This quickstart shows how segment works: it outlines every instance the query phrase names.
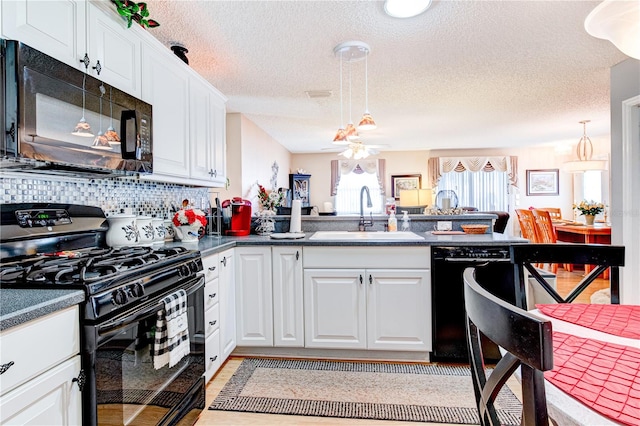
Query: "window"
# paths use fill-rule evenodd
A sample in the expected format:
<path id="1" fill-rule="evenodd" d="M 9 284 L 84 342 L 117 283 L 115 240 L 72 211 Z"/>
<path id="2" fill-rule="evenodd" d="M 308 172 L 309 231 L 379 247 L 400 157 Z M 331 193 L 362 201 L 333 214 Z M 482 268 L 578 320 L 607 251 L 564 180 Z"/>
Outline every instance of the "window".
<path id="1" fill-rule="evenodd" d="M 360 214 L 360 199 L 361 187 L 366 186 L 369 188 L 373 207 L 368 209 L 366 202 L 366 195 L 363 194 L 363 211 L 365 215 L 369 213 L 378 214 L 383 212 L 384 205 L 379 182 L 376 174 L 363 172 L 359 173 L 355 172 L 342 175 L 339 182 L 335 198 L 336 210 L 338 214 Z"/>
<path id="2" fill-rule="evenodd" d="M 584 199 L 589 200 L 597 201 L 598 202 L 603 201 L 602 192 L 602 172 L 593 170 L 591 171 L 585 171 L 583 175 L 583 187 Z"/>
<path id="3" fill-rule="evenodd" d="M 441 190 L 454 190 L 458 198 L 458 207 L 475 207 L 480 211 L 508 211 L 508 179 L 507 172 L 496 171 L 488 172 L 483 171 L 473 172 L 467 170 L 462 172 L 451 172 L 443 174 L 438 183 L 436 193 Z"/>

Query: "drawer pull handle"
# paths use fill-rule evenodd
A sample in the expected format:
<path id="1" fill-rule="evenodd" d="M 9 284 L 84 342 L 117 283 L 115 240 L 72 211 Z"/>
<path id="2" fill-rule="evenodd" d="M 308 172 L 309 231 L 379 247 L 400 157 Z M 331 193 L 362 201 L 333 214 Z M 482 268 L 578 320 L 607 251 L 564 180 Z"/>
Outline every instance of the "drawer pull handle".
<path id="1" fill-rule="evenodd" d="M 359 275 L 359 281 L 361 285 L 363 282 L 363 276 L 361 275 Z"/>
<path id="2" fill-rule="evenodd" d="M 217 322 L 217 320 L 213 320 L 215 321 L 211 321 L 208 323 L 212 326 L 214 326 Z"/>
<path id="3" fill-rule="evenodd" d="M 86 375 L 84 371 L 85 370 L 80 370 L 80 371 L 77 378 L 73 378 L 72 381 L 73 382 L 77 382 L 79 389 L 82 393 L 85 384 L 86 382 Z"/>
<path id="4" fill-rule="evenodd" d="M 7 371 L 10 367 L 14 365 L 14 362 L 12 361 L 8 362 L 10 363 L 2 364 L 0 367 L 0 374 L 2 374 Z"/>
<path id="5" fill-rule="evenodd" d="M 216 268 L 215 266 L 212 266 L 208 268 L 208 270 L 213 272 Z"/>
<path id="6" fill-rule="evenodd" d="M 217 355 L 215 356 L 210 358 L 210 361 L 214 362 L 215 361 L 216 361 L 218 357 Z"/>
<path id="7" fill-rule="evenodd" d="M 299 251 L 296 251 L 296 260 L 299 260 Z"/>
<path id="8" fill-rule="evenodd" d="M 216 297 L 217 293 L 212 293 L 214 294 L 210 294 L 209 297 L 212 299 Z"/>
<path id="9" fill-rule="evenodd" d="M 369 283 L 371 286 L 372 282 L 372 276 L 370 273 L 369 278 Z"/>

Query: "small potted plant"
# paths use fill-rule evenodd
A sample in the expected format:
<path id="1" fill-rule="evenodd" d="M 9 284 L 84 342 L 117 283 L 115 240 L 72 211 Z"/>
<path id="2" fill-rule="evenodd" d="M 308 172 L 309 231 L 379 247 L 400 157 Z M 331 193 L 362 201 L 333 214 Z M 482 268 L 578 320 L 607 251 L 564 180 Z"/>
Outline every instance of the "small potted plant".
<path id="1" fill-rule="evenodd" d="M 160 25 L 158 22 L 152 19 L 148 19 L 149 15 L 149 11 L 145 2 L 136 3 L 130 0 L 111 0 L 116 6 L 118 13 L 127 20 L 127 27 L 130 28 L 134 20 L 143 27 L 146 28 L 154 28 Z"/>
<path id="2" fill-rule="evenodd" d="M 577 204 L 573 204 L 573 208 L 581 212 L 581 215 L 585 215 L 585 221 L 587 225 L 594 225 L 595 216 L 603 211 L 605 207 L 603 203 L 598 203 L 592 200 L 590 201 L 584 200 Z"/>

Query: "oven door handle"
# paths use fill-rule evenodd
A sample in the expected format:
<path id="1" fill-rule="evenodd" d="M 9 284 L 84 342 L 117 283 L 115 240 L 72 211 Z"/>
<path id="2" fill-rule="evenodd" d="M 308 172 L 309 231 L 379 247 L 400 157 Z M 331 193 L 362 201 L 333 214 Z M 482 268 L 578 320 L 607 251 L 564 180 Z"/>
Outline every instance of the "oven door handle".
<path id="1" fill-rule="evenodd" d="M 129 325 L 140 321 L 155 314 L 160 310 L 164 308 L 164 304 L 160 298 L 160 301 L 152 304 L 132 315 L 125 315 L 100 325 L 97 328 L 97 332 L 98 336 L 104 336 Z M 192 294 L 204 286 L 204 276 L 199 276 L 196 283 L 187 288 L 184 289 L 188 296 Z"/>

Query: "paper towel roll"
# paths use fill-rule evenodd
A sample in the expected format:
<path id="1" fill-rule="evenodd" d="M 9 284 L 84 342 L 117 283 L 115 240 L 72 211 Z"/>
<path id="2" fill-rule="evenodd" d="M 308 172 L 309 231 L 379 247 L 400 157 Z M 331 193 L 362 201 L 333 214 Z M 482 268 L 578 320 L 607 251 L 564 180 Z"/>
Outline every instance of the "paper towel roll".
<path id="1" fill-rule="evenodd" d="M 291 210 L 290 227 L 289 232 L 294 233 L 301 233 L 301 200 L 293 200 Z"/>
<path id="2" fill-rule="evenodd" d="M 333 206 L 332 202 L 324 202 L 323 204 L 324 212 L 333 212 Z"/>

